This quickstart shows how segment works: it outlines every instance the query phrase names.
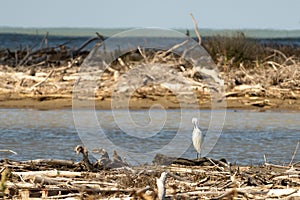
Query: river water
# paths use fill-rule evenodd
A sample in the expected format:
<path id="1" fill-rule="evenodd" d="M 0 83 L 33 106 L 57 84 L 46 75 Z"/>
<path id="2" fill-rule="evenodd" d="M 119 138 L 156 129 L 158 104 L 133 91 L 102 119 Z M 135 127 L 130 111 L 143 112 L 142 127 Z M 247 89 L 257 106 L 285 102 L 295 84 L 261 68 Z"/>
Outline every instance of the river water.
<path id="1" fill-rule="evenodd" d="M 12 52 L 14 50 L 27 49 L 38 49 L 44 47 L 42 42 L 45 36 L 44 34 L 37 35 L 35 34 L 10 33 L 3 33 L 0 27 L 0 50 L 9 48 Z M 300 33 L 299 31 L 293 34 L 296 34 L 292 37 L 285 35 L 281 35 L 275 38 L 274 39 L 271 33 L 267 34 L 267 33 L 260 37 L 255 37 L 255 34 L 250 34 L 249 38 L 250 37 L 254 37 L 257 42 L 264 44 L 269 44 L 286 45 L 300 47 Z M 95 35 L 92 32 L 91 36 L 71 36 L 49 35 L 48 40 L 48 45 L 51 47 L 57 47 L 60 45 L 64 45 L 70 48 L 76 49 L 82 45 L 82 44 L 93 36 Z M 159 45 L 164 44 L 168 45 L 170 40 L 173 43 L 176 38 L 161 37 L 158 40 Z M 87 50 L 91 50 L 95 44 L 93 43 L 84 48 Z M 218 35 L 212 33 L 207 36 Z M 206 39 L 206 37 L 203 37 L 204 42 Z M 179 41 L 175 44 L 180 43 L 180 38 Z M 122 42 L 127 42 L 126 39 Z M 277 33 L 275 30 L 273 34 Z"/>
<path id="2" fill-rule="evenodd" d="M 263 164 L 265 155 L 269 162 L 281 164 L 289 163 L 299 140 L 300 132 L 299 113 L 291 112 L 259 112 L 227 110 L 223 128 L 221 134 L 212 150 L 206 155 L 216 159 L 225 158 L 232 163 L 243 164 Z M 19 153 L 16 155 L 0 152 L 1 157 L 18 160 L 23 160 L 45 158 L 81 160 L 74 152 L 74 147 L 79 144 L 87 144 L 82 134 L 78 134 L 74 121 L 72 110 L 55 110 L 43 111 L 27 109 L 0 109 L 0 149 L 9 149 Z M 128 117 L 125 110 L 118 110 L 112 115 L 111 111 L 105 110 L 97 110 L 96 115 L 102 130 L 113 144 L 122 148 L 126 151 L 143 152 L 158 150 L 168 143 L 178 132 L 180 122 L 183 137 L 187 139 L 186 141 L 191 141 L 193 127 L 190 119 L 198 113 L 194 109 L 187 112 L 190 116 L 189 120 L 180 121 L 182 113 L 182 110 L 158 110 L 151 112 L 152 122 L 149 118 L 149 110 L 130 111 L 131 117 L 139 127 L 133 127 L 129 125 L 127 127 L 118 127 L 115 116 L 120 121 L 127 121 Z M 224 114 L 224 111 L 218 111 L 200 110 L 199 124 L 203 132 L 207 132 L 212 114 Z M 191 145 L 181 156 L 189 158 L 196 158 L 196 153 Z M 153 128 L 148 131 L 154 131 L 154 135 L 150 135 L 144 127 L 150 120 Z M 300 161 L 300 149 L 295 156 L 294 162 Z M 154 157 L 147 157 L 146 159 L 138 162 L 150 162 Z M 101 147 L 103 141 L 94 141 Z M 177 149 L 176 144 L 168 148 Z M 178 146 L 181 145 L 179 141 Z"/>

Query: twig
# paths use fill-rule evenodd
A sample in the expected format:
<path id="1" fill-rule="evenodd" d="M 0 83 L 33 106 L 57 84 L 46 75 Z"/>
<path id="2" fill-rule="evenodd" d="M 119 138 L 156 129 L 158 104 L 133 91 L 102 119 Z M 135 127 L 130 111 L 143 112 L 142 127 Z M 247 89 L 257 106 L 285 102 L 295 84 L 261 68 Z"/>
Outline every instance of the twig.
<path id="1" fill-rule="evenodd" d="M 154 190 L 149 186 L 147 186 L 143 188 L 136 191 L 136 194 L 143 193 L 147 191 L 148 190 Z"/>
<path id="2" fill-rule="evenodd" d="M 297 144 L 294 152 L 291 160 L 288 166 L 291 166 L 293 162 L 299 147 L 299 140 Z"/>
<path id="3" fill-rule="evenodd" d="M 283 66 L 281 64 L 277 63 L 274 61 L 268 61 L 263 64 L 266 64 L 271 65 L 274 70 L 274 71 L 278 71 L 278 68 L 281 68 Z"/>
<path id="4" fill-rule="evenodd" d="M 293 164 L 294 166 L 300 163 L 300 161 L 296 162 Z"/>
<path id="5" fill-rule="evenodd" d="M 122 67 L 126 67 L 126 65 L 122 59 L 120 58 L 117 59 L 119 63 Z"/>
<path id="6" fill-rule="evenodd" d="M 276 55 L 276 53 L 280 55 L 286 60 L 288 59 L 286 55 L 282 52 L 278 50 L 274 49 L 273 50 L 273 51 Z"/>
<path id="7" fill-rule="evenodd" d="M 0 170 L 0 175 L 6 168 L 6 167 L 2 167 Z"/>
<path id="8" fill-rule="evenodd" d="M 60 194 L 56 196 L 48 196 L 47 199 L 60 199 L 64 198 L 67 199 L 68 198 L 73 199 L 74 197 L 79 196 L 81 195 L 79 194 L 74 193 L 76 194 L 72 193 L 69 193 L 71 194 L 62 195 Z M 72 196 L 73 198 L 71 198 Z"/>
<path id="9" fill-rule="evenodd" d="M 266 164 L 267 163 L 267 159 L 265 153 L 264 155 L 264 163 Z"/>
<path id="10" fill-rule="evenodd" d="M 247 199 L 251 199 L 249 198 L 253 199 L 254 197 L 254 196 L 250 194 L 235 188 L 232 189 L 217 197 L 211 199 L 217 200 L 220 199 L 224 199 L 226 197 L 230 197 L 227 199 L 233 199 L 235 198 L 231 198 L 237 196 L 239 194 L 243 196 Z"/>
<path id="11" fill-rule="evenodd" d="M 175 45 L 166 51 L 165 51 L 162 53 L 163 57 L 169 53 L 174 51 L 176 49 L 180 47 L 186 45 L 184 44 L 188 43 L 188 40 L 186 40 L 181 43 Z"/>
<path id="12" fill-rule="evenodd" d="M 247 73 L 245 68 L 244 67 L 243 63 L 240 63 L 240 68 L 239 68 L 246 76 L 247 77 L 251 80 L 250 81 L 254 83 L 254 84 L 258 84 L 254 81 L 255 79 L 255 78 Z"/>
<path id="13" fill-rule="evenodd" d="M 49 32 L 47 32 L 42 41 L 40 45 L 40 48 L 38 49 L 42 49 L 43 44 L 45 43 L 46 48 L 48 48 L 48 38 Z"/>
<path id="14" fill-rule="evenodd" d="M 138 50 L 141 55 L 144 59 L 146 63 L 148 63 L 148 59 L 145 53 L 140 47 L 141 46 L 138 46 Z"/>
<path id="15" fill-rule="evenodd" d="M 173 174 L 169 172 L 168 171 L 168 175 L 171 177 L 173 177 L 173 178 L 178 180 L 181 181 L 189 183 L 191 183 L 191 181 L 183 178 L 174 174 Z"/>
<path id="16" fill-rule="evenodd" d="M 23 178 L 22 175 L 18 175 L 18 176 L 23 183 L 27 183 L 26 182 Z"/>
<path id="17" fill-rule="evenodd" d="M 100 34 L 97 32 L 95 33 L 98 37 L 99 38 L 103 41 L 105 40 L 104 36 Z"/>
<path id="18" fill-rule="evenodd" d="M 0 150 L 0 152 L 5 152 L 12 153 L 16 155 L 17 155 L 17 152 L 7 149 L 2 149 L 4 150 Z"/>
<path id="19" fill-rule="evenodd" d="M 153 198 L 147 194 L 146 195 L 146 191 L 150 190 L 154 191 L 153 190 L 150 186 L 147 186 L 143 188 L 138 190 L 133 194 L 138 197 L 139 197 L 144 200 L 152 200 Z"/>
<path id="20" fill-rule="evenodd" d="M 197 36 L 199 45 L 201 45 L 202 41 L 198 28 L 197 23 L 192 13 L 190 13 L 191 16 L 194 24 L 194 28 Z"/>
<path id="21" fill-rule="evenodd" d="M 232 189 L 227 192 L 226 192 L 219 196 L 212 198 L 214 200 L 225 199 L 223 198 L 228 197 L 228 199 L 233 199 L 234 195 L 235 197 L 237 193 L 237 191 L 234 187 L 234 189 Z"/>
<path id="22" fill-rule="evenodd" d="M 45 79 L 36 84 L 31 87 L 31 90 L 35 88 L 36 87 L 40 86 L 42 84 L 46 81 L 47 81 L 48 78 L 53 74 L 54 70 L 50 70 L 52 71 L 45 77 Z"/>
<path id="23" fill-rule="evenodd" d="M 216 167 L 222 171 L 224 171 L 224 168 L 221 167 L 216 164 L 212 159 L 208 158 L 209 161 Z"/>
<path id="24" fill-rule="evenodd" d="M 96 33 L 97 35 L 97 37 L 93 37 L 84 42 L 79 48 L 72 52 L 72 53 L 74 56 L 78 55 L 80 51 L 86 47 L 86 46 L 92 42 L 100 39 L 101 43 L 102 42 L 104 41 L 104 37 L 101 35 Z"/>
<path id="25" fill-rule="evenodd" d="M 294 56 L 290 56 L 292 57 L 288 57 L 284 62 L 283 65 L 287 65 L 288 62 L 292 62 L 294 64 L 292 65 L 297 65 L 296 61 L 295 60 Z"/>

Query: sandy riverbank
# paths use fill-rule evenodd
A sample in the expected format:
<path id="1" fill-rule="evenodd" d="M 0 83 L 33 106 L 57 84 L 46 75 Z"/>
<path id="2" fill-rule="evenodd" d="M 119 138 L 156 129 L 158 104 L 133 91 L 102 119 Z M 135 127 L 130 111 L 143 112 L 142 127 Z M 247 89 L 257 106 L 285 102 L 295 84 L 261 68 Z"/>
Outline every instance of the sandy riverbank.
<path id="1" fill-rule="evenodd" d="M 241 98 L 228 98 L 225 102 L 227 106 L 221 109 L 229 109 L 261 111 L 293 111 L 300 112 L 300 101 L 293 99 L 288 99 L 284 100 L 280 99 L 268 99 L 267 104 L 264 104 L 265 98 L 248 98 L 245 97 Z M 41 110 L 64 109 L 72 109 L 72 98 L 55 98 L 47 97 L 25 98 L 23 97 L 8 99 L 0 95 L 0 108 L 5 109 L 5 108 L 16 109 L 34 109 Z M 176 102 L 176 97 L 159 97 L 155 100 L 151 99 L 143 99 L 133 98 L 130 102 L 129 109 L 137 110 L 138 109 L 148 109 L 152 107 L 168 109 L 181 109 L 180 105 Z M 96 109 L 105 109 L 103 110 L 111 109 L 111 97 L 103 100 L 97 100 L 93 101 Z M 194 109 L 211 109 L 211 102 L 207 100 L 203 100 L 199 99 L 199 107 Z M 89 108 L 85 105 L 86 101 L 82 101 L 82 104 L 77 104 L 81 108 Z"/>

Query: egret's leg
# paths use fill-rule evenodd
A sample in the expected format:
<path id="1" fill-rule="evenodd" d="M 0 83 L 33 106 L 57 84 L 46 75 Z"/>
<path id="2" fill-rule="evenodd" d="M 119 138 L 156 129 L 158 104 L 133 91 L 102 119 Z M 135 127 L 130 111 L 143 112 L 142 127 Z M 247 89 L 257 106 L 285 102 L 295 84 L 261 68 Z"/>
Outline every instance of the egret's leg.
<path id="1" fill-rule="evenodd" d="M 197 151 L 197 153 L 197 160 L 199 155 Z"/>

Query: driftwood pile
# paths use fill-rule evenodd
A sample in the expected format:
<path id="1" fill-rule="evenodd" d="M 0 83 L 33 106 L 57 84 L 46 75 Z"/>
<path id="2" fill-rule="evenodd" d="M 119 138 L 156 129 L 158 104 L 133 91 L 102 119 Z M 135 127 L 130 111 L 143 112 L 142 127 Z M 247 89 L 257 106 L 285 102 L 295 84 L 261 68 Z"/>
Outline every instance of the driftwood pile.
<path id="1" fill-rule="evenodd" d="M 272 50 L 274 53 L 263 61 L 263 63 L 257 63 L 255 68 L 250 68 L 246 69 L 241 62 L 239 69 L 229 70 L 227 65 L 223 65 L 222 67 L 224 70 L 222 74 L 229 90 L 228 96 L 239 95 L 259 96 L 263 97 L 285 99 L 298 99 L 300 92 L 300 62 L 299 58 L 291 57 L 287 57 L 282 53 L 276 50 Z"/>
<path id="2" fill-rule="evenodd" d="M 91 43 L 105 40 L 103 36 L 97 33 L 97 37 L 91 38 L 84 42 L 81 46 L 77 47 L 69 47 L 65 44 L 61 44 L 53 47 L 48 45 L 48 32 L 41 42 L 40 47 L 31 47 L 33 48 L 28 47 L 24 49 L 22 48 L 13 50 L 6 48 L 0 49 L 0 65 L 7 65 L 13 67 L 18 67 L 22 66 L 31 68 L 39 66 L 48 66 L 48 67 L 52 65 L 57 66 L 66 65 L 69 61 L 74 59 L 80 56 L 85 57 L 90 52 L 84 48 Z"/>
<path id="3" fill-rule="evenodd" d="M 8 50 L 3 50 L 0 52 L 2 65 L 0 65 L 0 92 L 2 100 L 7 100 L 17 98 L 28 97 L 42 100 L 56 98 L 71 98 L 73 91 L 75 82 L 79 76 L 80 66 L 88 52 L 81 50 L 89 43 L 97 39 L 101 41 L 104 39 L 99 36 L 88 41 L 80 47 L 76 49 L 69 49 L 62 46 L 55 48 L 48 47 L 32 51 L 17 52 L 13 53 Z M 98 87 L 95 95 L 95 99 L 102 100 L 111 96 L 117 81 L 121 79 L 129 71 L 136 68 L 137 78 L 145 80 L 144 85 L 138 88 L 131 97 L 156 99 L 156 97 L 162 97 L 170 95 L 176 95 L 162 82 L 157 82 L 157 77 L 163 81 L 165 74 L 172 74 L 178 77 L 184 77 L 184 81 L 179 84 L 184 85 L 186 80 L 191 88 L 199 98 L 210 98 L 209 93 L 216 88 L 207 85 L 207 75 L 198 70 L 187 61 L 169 51 L 146 51 L 142 49 L 137 50 L 119 58 L 103 72 L 97 81 Z M 273 49 L 274 53 L 263 61 L 257 61 L 255 67 L 244 67 L 242 62 L 239 68 L 231 68 L 229 62 L 225 62 L 222 57 L 216 62 L 225 85 L 226 93 L 224 98 L 232 99 L 242 97 L 259 97 L 258 101 L 243 101 L 242 103 L 261 107 L 268 106 L 276 106 L 268 99 L 296 99 L 300 98 L 300 63 L 299 58 L 291 57 L 287 57 L 282 53 Z M 148 66 L 150 72 L 156 72 L 157 76 L 149 75 L 138 71 L 139 66 Z M 128 83 L 127 87 L 135 83 L 133 76 Z M 179 45 L 171 50 L 181 46 Z"/>
<path id="4" fill-rule="evenodd" d="M 266 162 L 261 166 L 233 166 L 225 160 L 216 160 L 209 158 L 202 158 L 195 160 L 190 160 L 181 158 L 175 159 L 169 158 L 162 155 L 157 155 L 153 161 L 153 165 L 135 166 L 118 166 L 107 168 L 94 168 L 93 172 L 87 169 L 85 156 L 81 162 L 76 163 L 72 161 L 64 160 L 35 160 L 23 161 L 1 160 L 0 165 L 1 178 L 0 189 L 0 196 L 7 199 L 33 199 L 37 198 L 52 199 L 143 199 L 149 200 L 152 199 L 279 199 L 296 199 L 300 197 L 300 167 L 298 163 L 291 163 L 287 166 L 274 165 Z M 79 146 L 75 149 L 83 153 L 82 149 L 86 148 Z M 172 160 L 169 164 L 162 165 L 164 162 Z"/>
<path id="5" fill-rule="evenodd" d="M 74 85 L 72 81 L 76 78 L 72 77 L 68 79 L 68 75 L 76 74 L 80 65 L 89 52 L 88 50 L 83 49 L 92 42 L 97 41 L 103 41 L 104 37 L 98 34 L 98 37 L 91 38 L 85 42 L 78 48 L 70 48 L 62 44 L 56 47 L 49 47 L 47 36 L 42 41 L 40 48 L 36 49 L 24 49 L 16 50 L 12 52 L 8 49 L 4 49 L 0 50 L 0 76 L 1 80 L 0 87 L 0 94 L 4 94 L 6 99 L 22 97 L 27 97 L 42 98 L 46 96 L 51 96 L 59 98 L 70 97 L 71 90 Z"/>

